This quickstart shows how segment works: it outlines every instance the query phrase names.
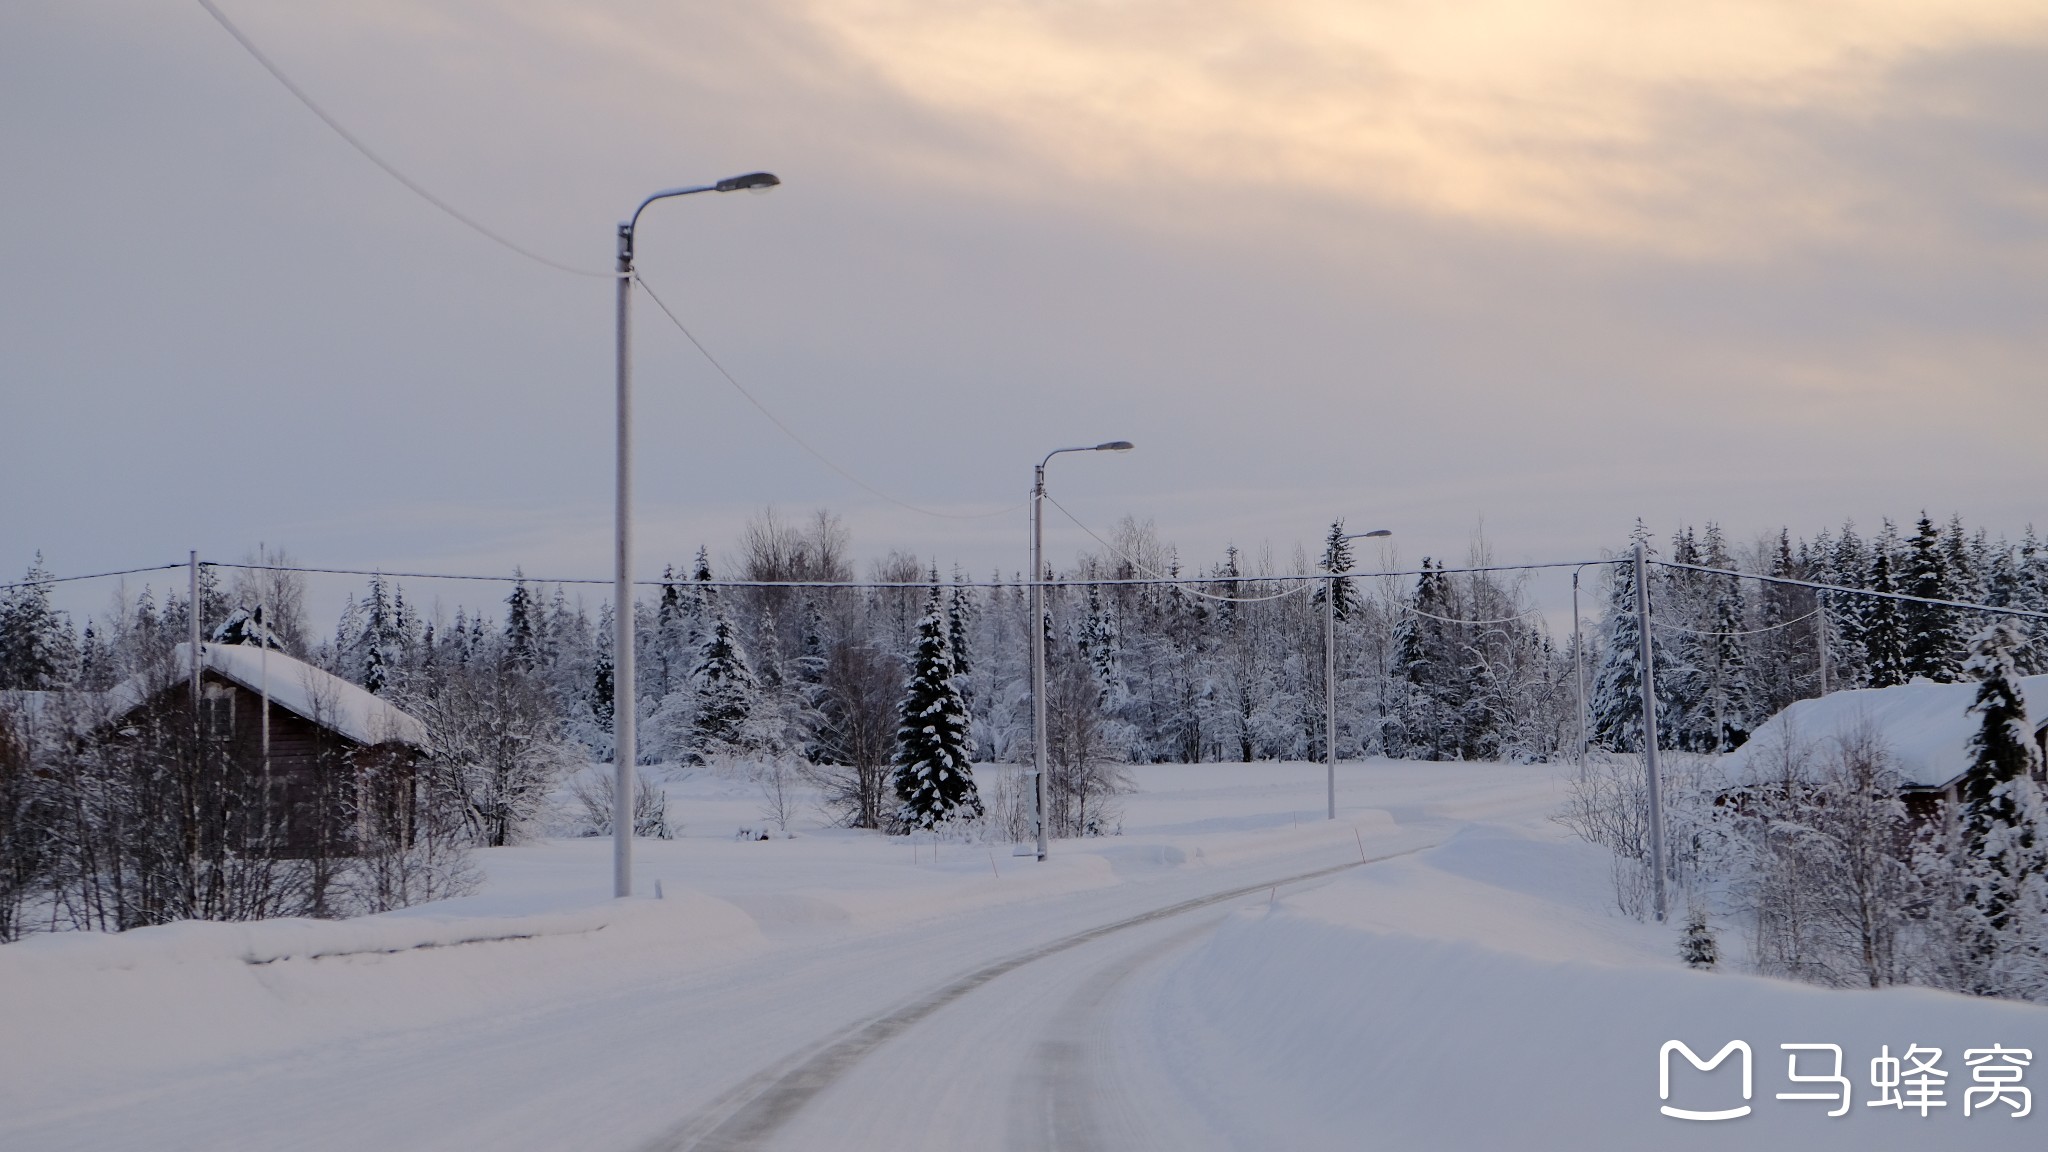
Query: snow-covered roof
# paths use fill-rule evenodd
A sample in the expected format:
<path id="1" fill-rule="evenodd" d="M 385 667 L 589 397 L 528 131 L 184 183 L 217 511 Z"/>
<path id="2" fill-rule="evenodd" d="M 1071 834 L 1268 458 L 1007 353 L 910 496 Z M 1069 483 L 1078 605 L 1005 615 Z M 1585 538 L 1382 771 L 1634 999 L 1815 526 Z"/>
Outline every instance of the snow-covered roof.
<path id="1" fill-rule="evenodd" d="M 419 748 L 428 748 L 428 732 L 423 722 L 359 686 L 273 649 L 266 658 L 262 647 L 208 643 L 201 646 L 202 668 L 259 695 L 267 689 L 273 704 L 368 747 L 395 742 Z M 116 715 L 141 703 L 149 687 L 138 677 L 115 687 L 109 694 Z M 171 664 L 181 677 L 190 673 L 189 644 L 178 644 Z"/>
<path id="2" fill-rule="evenodd" d="M 1905 685 L 1842 691 L 1795 702 L 1758 727 L 1743 747 L 1719 758 L 1718 766 L 1731 786 L 1774 773 L 1767 762 L 1789 742 L 1820 750 L 1866 725 L 1881 740 L 1905 784 L 1918 787 L 1943 787 L 1960 777 L 1970 764 L 1969 741 L 1981 724 L 1968 711 L 1978 687 L 1974 682 L 1947 684 L 1918 680 Z M 2027 705 L 2030 730 L 2048 722 L 2048 675 L 2022 678 L 2018 683 Z"/>

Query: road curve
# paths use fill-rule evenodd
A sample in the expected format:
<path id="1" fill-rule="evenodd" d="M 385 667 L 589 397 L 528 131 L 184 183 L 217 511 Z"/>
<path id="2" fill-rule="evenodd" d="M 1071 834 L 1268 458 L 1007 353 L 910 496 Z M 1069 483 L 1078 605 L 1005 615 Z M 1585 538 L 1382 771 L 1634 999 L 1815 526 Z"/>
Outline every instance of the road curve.
<path id="1" fill-rule="evenodd" d="M 1010 972 L 1109 937 L 1279 887 L 1317 880 L 1367 864 L 1413 854 L 1433 845 L 1426 845 L 1228 888 L 1066 935 L 964 973 L 884 1013 L 843 1030 L 756 1073 L 659 1138 L 642 1146 L 641 1152 L 761 1152 L 817 1098 L 838 1083 L 878 1049 L 929 1017 Z M 1059 1031 L 1055 1029 L 1048 1049 L 1037 1052 L 1037 1072 L 1018 1081 L 1023 1092 L 1036 1082 L 1045 1092 L 1036 1106 L 1027 1100 L 1019 1118 L 1039 1115 L 1044 1123 L 1024 1119 L 1010 1137 L 1038 1147 L 1094 1147 L 1093 1123 L 1077 1103 L 1075 1076 L 1060 1070 Z M 1099 970 L 1076 999 L 1083 1004 L 1090 995 L 1099 1000 L 1118 980 L 1174 943 L 1184 943 L 1192 933 L 1174 933 L 1163 947 L 1141 949 L 1137 954 Z"/>

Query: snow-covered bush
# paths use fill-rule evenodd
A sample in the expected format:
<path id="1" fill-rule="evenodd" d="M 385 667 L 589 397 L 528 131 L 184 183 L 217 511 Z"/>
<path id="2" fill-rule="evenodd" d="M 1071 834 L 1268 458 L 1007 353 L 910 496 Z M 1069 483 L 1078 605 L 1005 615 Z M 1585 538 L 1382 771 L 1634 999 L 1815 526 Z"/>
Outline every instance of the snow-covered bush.
<path id="1" fill-rule="evenodd" d="M 1718 963 L 1719 953 L 1716 935 L 1709 923 L 1707 912 L 1702 905 L 1695 903 L 1689 906 L 1679 945 L 1679 957 L 1692 968 L 1707 970 L 1713 969 Z"/>

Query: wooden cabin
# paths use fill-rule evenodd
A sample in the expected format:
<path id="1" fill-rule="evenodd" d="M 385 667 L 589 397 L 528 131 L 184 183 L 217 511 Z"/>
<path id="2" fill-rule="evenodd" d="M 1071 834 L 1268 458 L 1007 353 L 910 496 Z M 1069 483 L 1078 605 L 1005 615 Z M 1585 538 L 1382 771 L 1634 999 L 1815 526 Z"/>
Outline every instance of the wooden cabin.
<path id="1" fill-rule="evenodd" d="M 1789 745 L 1806 749 L 1809 767 L 1836 742 L 1865 730 L 1882 744 L 1901 780 L 1900 795 L 1915 826 L 1947 827 L 1956 811 L 1961 788 L 1973 765 L 1969 745 L 1981 722 L 1970 711 L 1978 686 L 1973 682 L 1942 684 L 1920 679 L 1907 685 L 1842 691 L 1795 702 L 1758 727 L 1745 746 L 1719 758 L 1718 769 L 1730 790 L 1773 779 L 1784 770 L 1781 758 Z M 2037 763 L 2037 778 L 2048 787 L 2048 675 L 2022 678 L 2017 684 L 2027 705 L 2028 724 L 2043 755 Z"/>
<path id="2" fill-rule="evenodd" d="M 361 687 L 283 653 L 257 646 L 210 643 L 200 645 L 199 732 L 203 755 L 225 772 L 223 793 L 236 798 L 235 811 L 222 825 L 241 849 L 287 858 L 357 855 L 370 844 L 409 844 L 413 841 L 418 761 L 429 749 L 426 725 Z M 164 674 L 130 680 L 109 692 L 105 741 L 118 741 L 137 732 L 137 724 L 168 720 L 190 731 L 191 664 L 187 645 L 180 645 Z"/>

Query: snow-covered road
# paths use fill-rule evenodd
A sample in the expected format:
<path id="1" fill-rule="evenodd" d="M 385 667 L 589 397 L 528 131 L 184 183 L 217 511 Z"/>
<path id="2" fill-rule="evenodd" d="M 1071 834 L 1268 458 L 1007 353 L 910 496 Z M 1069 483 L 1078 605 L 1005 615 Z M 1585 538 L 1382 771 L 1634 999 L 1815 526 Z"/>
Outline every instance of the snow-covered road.
<path id="1" fill-rule="evenodd" d="M 824 835 L 755 845 L 719 837 L 643 846 L 643 873 L 669 876 L 664 900 L 620 903 L 595 931 L 548 904 L 575 900 L 548 887 L 566 871 L 602 878 L 602 844 L 556 843 L 493 860 L 493 886 L 466 903 L 480 911 L 523 910 L 506 925 L 570 918 L 561 934 L 439 948 L 344 955 L 349 925 L 297 925 L 302 934 L 336 930 L 342 944 L 296 942 L 286 925 L 185 925 L 112 939 L 52 938 L 9 949 L 15 994 L 37 981 L 76 1012 L 69 1027 L 50 1001 L 27 1011 L 32 1043 L 8 1048 L 0 1145 L 43 1149 L 151 1148 L 451 1148 L 850 1147 L 838 1103 L 864 1097 L 859 1086 L 966 1019 L 1029 1022 L 1021 1005 L 1088 978 L 1092 964 L 1112 964 L 1163 909 L 1175 919 L 1296 877 L 1434 843 L 1453 825 L 1416 807 L 1403 822 L 1365 811 L 1335 825 L 1310 819 L 1314 769 L 1213 775 L 1182 794 L 1163 789 L 1146 805 L 1165 831 L 1061 846 L 1050 864 L 991 855 L 984 846 L 927 846 L 914 866 L 901 842 Z M 929 1147 L 1000 1145 L 1016 1079 L 1000 1069 L 1041 1039 L 1039 1029 L 990 1023 L 1012 1045 L 949 1042 L 947 1064 L 1003 1099 L 999 1109 L 978 1096 Z M 801 1109 L 804 1099 L 821 1054 L 844 1081 Z M 875 1146 L 904 1143 L 880 1125 Z"/>
<path id="2" fill-rule="evenodd" d="M 1105 1029 L 1103 1008 L 1139 968 L 1222 922 L 1216 907 L 1255 898 L 1265 900 L 1371 861 L 1408 854 L 1413 848 L 1225 888 L 1063 936 L 967 972 L 761 1076 L 652 1147 L 728 1151 L 775 1148 L 957 1148 L 983 1145 L 1005 1130 L 1014 1149 L 1129 1147 L 1129 1140 L 1107 1140 L 1099 1113 L 1111 1096 L 1098 1091 L 1122 1037 Z M 909 1106 L 928 1108 L 931 1122 L 908 1134 L 899 1125 L 906 1101 L 890 1087 L 927 1080 L 933 1067 L 951 1070 L 930 1095 L 915 1093 Z"/>
<path id="3" fill-rule="evenodd" d="M 1549 824 L 1558 781 L 1540 766 L 1346 765 L 1339 821 L 1322 821 L 1318 765 L 1158 766 L 1141 770 L 1120 837 L 1061 843 L 1043 865 L 979 845 L 929 845 L 815 828 L 795 840 L 735 841 L 726 830 L 753 819 L 754 798 L 707 778 L 678 783 L 674 798 L 697 835 L 641 846 L 646 897 L 607 902 L 605 844 L 560 840 L 485 854 L 491 881 L 475 897 L 360 922 L 169 926 L 114 937 L 46 936 L 0 950 L 0 1149 L 829 1149 L 1689 1147 L 2039 1147 L 2039 1123 L 1953 1109 L 1929 1119 L 1861 1107 L 1838 1121 L 1812 1105 L 1771 1103 L 1786 1041 L 1836 1041 L 1862 1061 L 1881 1043 L 1971 1045 L 2029 1045 L 2048 1058 L 2048 1010 L 1906 989 L 1851 994 L 1681 968 L 1670 929 L 1613 914 L 1603 857 Z M 1745 1037 L 1757 1050 L 1758 1113 L 1738 1131 L 1659 1116 L 1655 1052 L 1673 1036 L 1702 1048 Z"/>

